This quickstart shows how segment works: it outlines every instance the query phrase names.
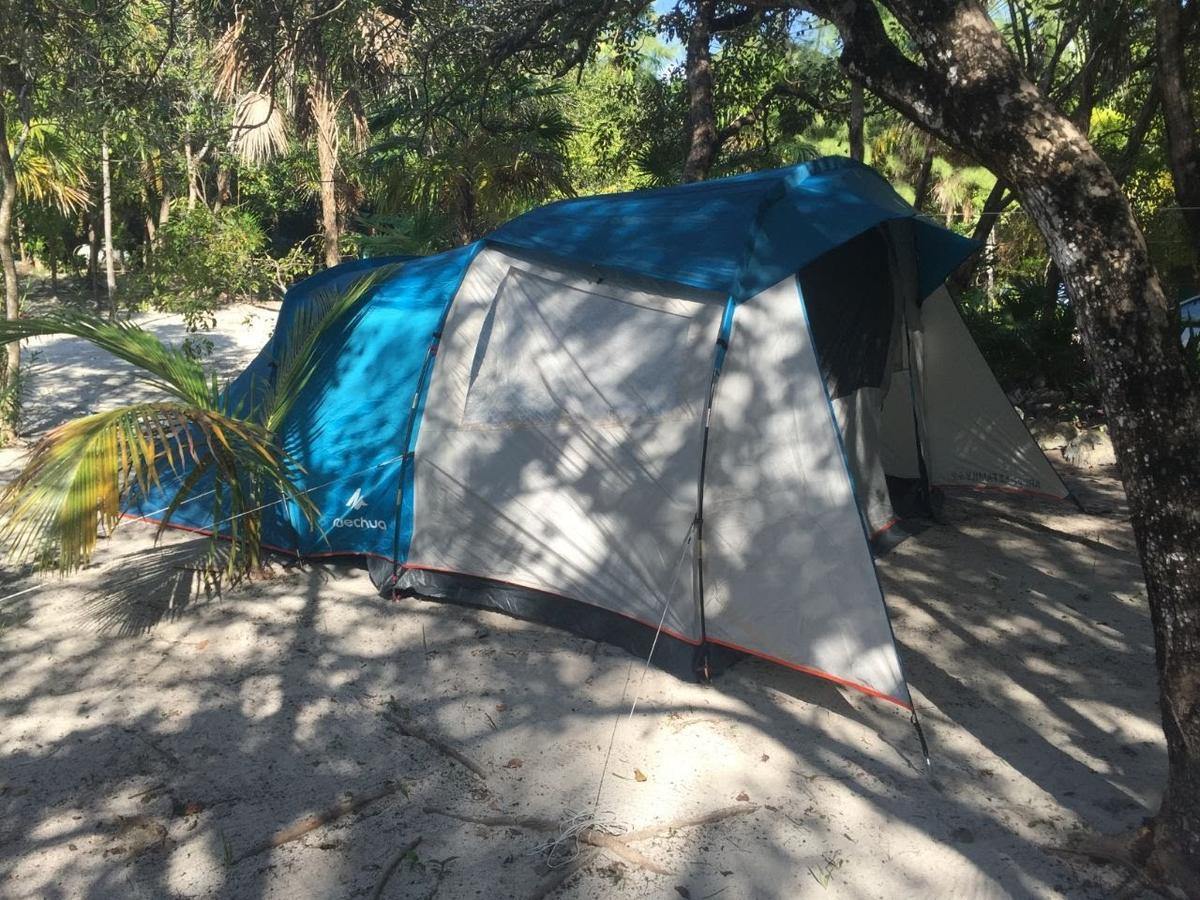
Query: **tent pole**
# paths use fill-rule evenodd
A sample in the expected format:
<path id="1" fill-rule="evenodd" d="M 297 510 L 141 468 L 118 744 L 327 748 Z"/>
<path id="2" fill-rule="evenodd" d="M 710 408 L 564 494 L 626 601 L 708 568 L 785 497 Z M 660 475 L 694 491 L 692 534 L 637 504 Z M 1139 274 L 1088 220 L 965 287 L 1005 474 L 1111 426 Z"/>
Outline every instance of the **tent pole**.
<path id="1" fill-rule="evenodd" d="M 410 446 L 416 419 L 416 414 L 432 362 L 436 354 L 442 336 L 443 322 L 438 327 L 432 336 L 417 380 L 417 384 L 410 405 L 402 445 L 402 455 L 395 504 L 393 536 L 393 570 L 390 588 L 394 590 L 399 579 L 400 567 L 399 554 L 400 532 L 405 483 L 406 466 L 410 464 L 413 450 Z"/>
<path id="2" fill-rule="evenodd" d="M 704 501 L 707 455 L 711 426 L 711 415 L 716 390 L 731 336 L 733 314 L 735 305 L 731 296 L 727 301 L 716 343 L 713 368 L 704 409 L 702 440 L 697 488 L 697 508 L 694 522 L 696 549 L 695 577 L 694 581 L 700 628 L 700 644 L 694 664 L 694 670 L 701 682 L 706 683 L 711 680 L 710 649 L 707 638 L 704 598 Z"/>

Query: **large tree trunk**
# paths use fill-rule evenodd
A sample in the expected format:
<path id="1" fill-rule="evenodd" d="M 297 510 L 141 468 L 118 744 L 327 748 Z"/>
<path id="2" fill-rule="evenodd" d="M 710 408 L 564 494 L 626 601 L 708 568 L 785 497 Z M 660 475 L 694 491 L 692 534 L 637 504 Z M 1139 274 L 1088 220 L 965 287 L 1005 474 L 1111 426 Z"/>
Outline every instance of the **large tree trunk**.
<path id="1" fill-rule="evenodd" d="M 1157 81 L 1166 125 L 1168 159 L 1176 196 L 1191 241 L 1194 270 L 1200 274 L 1200 145 L 1187 82 L 1181 5 L 1179 0 L 1158 0 L 1156 7 L 1156 41 L 1158 57 Z"/>
<path id="2" fill-rule="evenodd" d="M 325 264 L 329 268 L 340 264 L 340 228 L 338 219 L 336 182 L 339 146 L 337 123 L 337 105 L 328 86 L 318 78 L 310 95 L 310 105 L 314 118 L 320 189 L 319 193 Z"/>
<path id="3" fill-rule="evenodd" d="M 110 317 L 116 317 L 116 283 L 114 254 L 112 236 L 112 189 L 110 153 L 106 130 L 103 130 L 101 140 L 102 209 L 103 213 L 106 286 L 106 294 Z"/>
<path id="4" fill-rule="evenodd" d="M 17 189 L 15 165 L 9 150 L 7 139 L 7 118 L 4 106 L 0 103 L 0 268 L 3 274 L 4 298 L 4 310 L 6 319 L 15 319 L 19 314 L 19 283 L 13 251 L 12 229 Z M 6 387 L 18 376 L 20 361 L 20 351 L 19 342 L 12 342 L 6 346 L 0 377 L 0 388 Z M 13 425 L 5 411 L 0 410 L 0 446 L 10 440 Z"/>
<path id="5" fill-rule="evenodd" d="M 1079 129 L 1025 77 L 984 10 L 975 0 L 883 0 L 914 41 L 921 63 L 907 58 L 891 41 L 872 0 L 825 0 L 810 4 L 837 26 L 843 41 L 843 63 L 873 91 L 923 127 L 969 152 L 1012 185 L 1048 243 L 1075 306 L 1083 338 L 1108 417 L 1146 582 L 1155 640 L 1163 723 L 1168 751 L 1168 783 L 1154 826 L 1148 859 L 1152 871 L 1200 897 L 1200 552 L 1200 391 L 1185 366 L 1174 316 L 1150 262 L 1145 241 L 1117 181 Z"/>
<path id="6" fill-rule="evenodd" d="M 688 33 L 685 60 L 686 85 L 689 105 L 688 120 L 688 133 L 689 145 L 683 172 L 684 183 L 706 179 L 713 165 L 719 149 L 719 139 L 716 124 L 714 102 L 714 83 L 711 52 L 712 28 L 715 0 L 701 0 L 696 4 L 694 18 Z"/>

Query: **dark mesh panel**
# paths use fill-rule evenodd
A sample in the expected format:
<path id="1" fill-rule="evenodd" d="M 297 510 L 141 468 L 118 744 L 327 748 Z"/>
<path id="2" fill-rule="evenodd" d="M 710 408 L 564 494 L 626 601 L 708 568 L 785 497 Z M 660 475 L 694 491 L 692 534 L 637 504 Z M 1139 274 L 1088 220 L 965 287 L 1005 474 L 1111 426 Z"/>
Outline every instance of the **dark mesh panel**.
<path id="1" fill-rule="evenodd" d="M 800 271 L 798 276 L 819 363 L 831 399 L 845 396 L 862 387 L 879 387 L 883 385 L 893 319 L 894 290 L 891 283 L 888 244 L 881 229 L 873 229 L 822 256 Z"/>

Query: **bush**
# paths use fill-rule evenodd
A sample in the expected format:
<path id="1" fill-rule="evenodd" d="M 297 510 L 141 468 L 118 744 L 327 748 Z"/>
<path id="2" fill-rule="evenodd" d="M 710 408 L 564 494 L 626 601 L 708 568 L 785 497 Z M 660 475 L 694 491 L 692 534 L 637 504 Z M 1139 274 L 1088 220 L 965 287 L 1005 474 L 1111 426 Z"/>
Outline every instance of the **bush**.
<path id="1" fill-rule="evenodd" d="M 973 337 L 1003 388 L 1011 394 L 1040 390 L 1056 391 L 1071 401 L 1088 403 L 1094 400 L 1095 390 L 1084 350 L 1077 334 L 1074 308 L 1061 292 L 1051 305 L 1042 285 L 1033 281 L 1019 280 L 995 290 L 989 302 L 981 293 L 966 292 L 961 305 L 963 317 Z"/>
<path id="2" fill-rule="evenodd" d="M 279 298 L 290 283 L 313 270 L 313 258 L 304 243 L 298 244 L 280 259 L 273 258 L 266 251 L 269 241 L 255 216 L 236 207 L 225 208 L 215 213 L 200 205 L 173 217 L 159 229 L 158 240 L 143 276 L 143 294 L 157 309 L 181 314 L 189 331 L 194 332 L 211 328 L 215 323 L 214 311 L 223 305 L 238 302 L 261 302 Z"/>

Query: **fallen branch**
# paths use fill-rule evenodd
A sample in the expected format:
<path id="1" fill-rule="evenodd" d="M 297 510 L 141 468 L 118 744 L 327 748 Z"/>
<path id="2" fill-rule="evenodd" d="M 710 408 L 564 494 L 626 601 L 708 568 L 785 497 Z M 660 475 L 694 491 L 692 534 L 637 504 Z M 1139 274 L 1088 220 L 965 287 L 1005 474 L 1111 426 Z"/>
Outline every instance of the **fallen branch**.
<path id="1" fill-rule="evenodd" d="M 592 828 L 579 832 L 578 838 L 580 842 L 604 849 L 632 864 L 657 874 L 664 875 L 674 874 L 671 870 L 663 867 L 629 845 L 624 836 L 614 836 Z"/>
<path id="2" fill-rule="evenodd" d="M 418 836 L 407 844 L 396 854 L 383 871 L 371 895 L 371 900 L 379 900 L 386 885 L 391 876 L 403 860 L 421 843 L 422 837 Z"/>
<path id="3" fill-rule="evenodd" d="M 396 782 L 365 795 L 340 801 L 322 812 L 307 817 L 258 844 L 234 859 L 231 863 L 235 865 L 244 860 L 298 839 L 322 826 L 361 809 L 378 800 L 397 792 L 401 789 L 400 783 Z"/>
<path id="4" fill-rule="evenodd" d="M 760 808 L 756 805 L 743 803 L 738 805 L 723 808 L 704 814 L 689 818 L 676 820 L 662 825 L 649 827 L 620 835 L 617 839 L 623 842 L 637 842 L 683 829 L 716 823 L 730 818 L 755 812 Z"/>
<path id="5" fill-rule="evenodd" d="M 411 722 L 407 722 L 386 710 L 380 714 L 403 734 L 421 741 L 433 747 L 465 767 L 483 781 L 487 781 L 488 773 L 482 766 L 460 751 L 443 740 L 423 730 Z"/>

